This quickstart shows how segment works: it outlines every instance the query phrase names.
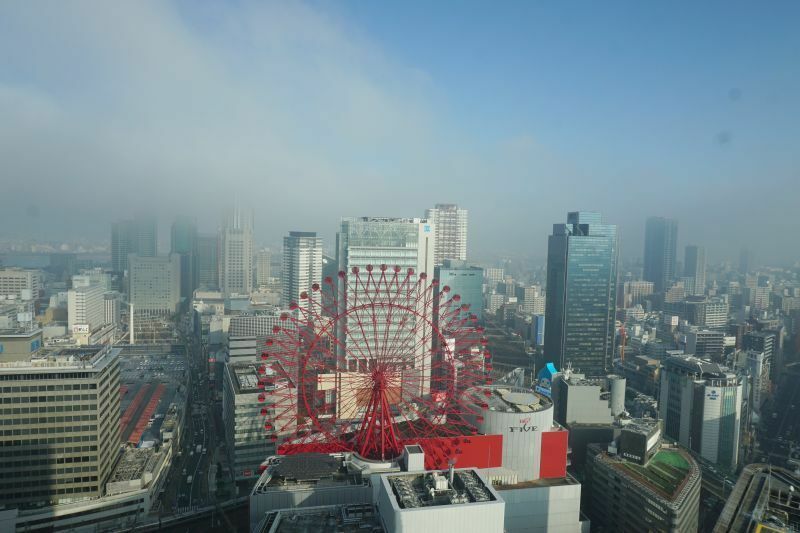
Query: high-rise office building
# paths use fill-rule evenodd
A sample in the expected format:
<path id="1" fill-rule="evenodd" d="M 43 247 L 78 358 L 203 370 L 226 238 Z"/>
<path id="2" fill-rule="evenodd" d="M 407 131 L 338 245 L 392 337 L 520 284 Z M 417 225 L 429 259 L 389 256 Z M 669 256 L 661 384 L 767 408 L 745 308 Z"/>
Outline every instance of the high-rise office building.
<path id="1" fill-rule="evenodd" d="M 301 293 L 310 291 L 313 284 L 322 284 L 322 239 L 314 232 L 307 232 L 293 231 L 283 238 L 283 261 L 282 274 L 283 286 L 281 298 L 282 308 L 288 308 L 291 302 L 295 302 L 302 306 L 307 306 L 308 300 L 301 299 Z"/>
<path id="2" fill-rule="evenodd" d="M 504 269 L 495 267 L 484 268 L 484 279 L 486 283 L 489 290 L 494 290 L 497 285 L 504 280 Z"/>
<path id="3" fill-rule="evenodd" d="M 658 439 L 651 457 L 643 464 L 641 460 L 649 450 L 650 440 L 626 426 L 616 444 L 605 449 L 600 444 L 591 444 L 588 449 L 586 480 L 590 495 L 587 508 L 593 527 L 598 527 L 600 531 L 650 531 L 682 533 L 696 532 L 698 527 L 701 481 L 701 472 L 698 464 L 690 454 L 680 449 L 661 448 Z"/>
<path id="4" fill-rule="evenodd" d="M 570 212 L 566 224 L 555 224 L 548 242 L 546 310 L 544 353 L 548 360 L 556 361 L 559 368 L 563 368 L 569 363 L 587 375 L 596 376 L 606 375 L 610 369 L 612 356 L 614 352 L 618 246 L 616 226 L 602 223 L 600 213 Z"/>
<path id="5" fill-rule="evenodd" d="M 413 268 L 408 287 L 416 286 L 420 274 L 425 273 L 432 279 L 434 274 L 435 229 L 426 219 L 366 217 L 342 219 L 337 239 L 337 260 L 340 270 L 350 274 L 354 267 L 358 267 L 365 277 L 368 265 L 379 266 L 383 264 L 390 268 L 399 267 L 402 274 Z M 406 338 L 396 332 L 403 328 L 417 330 L 421 337 L 415 348 L 419 353 L 409 354 L 410 360 L 424 361 L 429 358 L 432 345 L 432 335 L 412 322 L 418 319 L 410 313 L 404 325 L 396 321 L 387 326 L 388 339 Z M 344 324 L 340 323 L 341 329 L 338 333 L 340 355 L 345 356 L 341 346 L 346 346 L 348 352 L 355 353 L 368 343 L 363 334 L 357 327 L 344 331 Z M 359 289 L 364 285 L 349 284 L 349 288 L 343 287 L 343 295 L 338 304 L 347 308 L 366 298 L 373 299 L 375 295 L 368 295 Z M 408 290 L 405 305 L 411 307 L 424 305 L 415 290 Z M 422 376 L 420 380 L 420 394 L 426 394 L 430 383 Z M 356 369 L 356 360 L 347 361 L 348 368 Z M 404 304 L 403 298 L 392 298 L 400 304 Z M 426 311 L 421 307 L 418 310 L 421 316 Z M 380 311 L 375 311 L 380 322 Z M 429 368 L 430 364 L 424 364 L 424 368 Z"/>
<path id="6" fill-rule="evenodd" d="M 765 359 L 769 361 L 771 366 L 770 378 L 777 383 L 779 380 L 783 362 L 782 351 L 780 344 L 780 333 L 777 331 L 762 330 L 745 333 L 742 338 L 742 349 L 756 351 L 764 354 Z"/>
<path id="7" fill-rule="evenodd" d="M 546 299 L 539 285 L 530 285 L 528 286 L 517 286 L 515 289 L 517 300 L 521 303 L 520 307 L 523 312 L 531 314 L 543 315 L 545 312 L 545 301 Z"/>
<path id="8" fill-rule="evenodd" d="M 199 235 L 197 245 L 198 279 L 199 287 L 206 289 L 219 289 L 219 283 L 218 237 L 215 235 Z"/>
<path id="9" fill-rule="evenodd" d="M 149 216 L 139 216 L 134 219 L 135 235 L 135 253 L 142 257 L 155 257 L 158 253 L 157 241 L 158 243 L 157 221 L 155 217 Z"/>
<path id="10" fill-rule="evenodd" d="M 445 259 L 451 259 L 465 261 L 467 257 L 467 245 L 468 211 L 453 204 L 438 204 L 433 208 L 426 210 L 426 218 L 434 225 L 436 232 L 436 247 L 434 255 L 435 265 L 441 265 Z"/>
<path id="11" fill-rule="evenodd" d="M 120 322 L 121 314 L 121 303 L 120 293 L 116 292 L 106 292 L 104 295 L 104 320 L 106 324 L 116 325 Z"/>
<path id="12" fill-rule="evenodd" d="M 637 305 L 645 305 L 647 298 L 653 294 L 654 289 L 654 285 L 652 282 L 644 281 L 626 281 L 623 285 L 623 294 L 622 303 L 624 308 L 629 308 L 634 307 Z"/>
<path id="13" fill-rule="evenodd" d="M 119 348 L 104 347 L 66 348 L 27 364 L 22 361 L 0 363 L 0 391 L 4 400 L 2 408 L 3 430 L 0 434 L 0 461 L 3 471 L 0 487 L 0 500 L 5 506 L 26 509 L 78 501 L 101 496 L 119 453 L 120 439 Z"/>
<path id="14" fill-rule="evenodd" d="M 670 307 L 674 310 L 677 309 L 681 318 L 686 320 L 693 325 L 713 329 L 723 328 L 727 325 L 729 310 L 729 303 L 727 297 L 714 297 L 710 298 L 704 297 L 691 297 L 678 305 Z"/>
<path id="15" fill-rule="evenodd" d="M 225 443 L 234 478 L 237 482 L 257 478 L 260 474 L 259 466 L 268 456 L 276 453 L 276 444 L 265 437 L 262 410 L 269 401 L 275 401 L 269 394 L 274 386 L 259 384 L 259 365 L 253 362 L 228 362 L 224 368 L 223 395 L 222 405 Z M 266 394 L 270 400 L 265 401 L 259 400 L 259 396 Z M 280 428 L 285 433 L 290 433 L 294 428 Z"/>
<path id="16" fill-rule="evenodd" d="M 531 329 L 531 339 L 533 344 L 538 347 L 542 347 L 544 344 L 545 324 L 546 322 L 544 314 L 536 314 L 532 316 Z"/>
<path id="17" fill-rule="evenodd" d="M 70 332 L 76 332 L 76 328 L 85 328 L 84 333 L 90 333 L 106 323 L 105 316 L 105 296 L 106 288 L 99 284 L 93 283 L 88 285 L 76 287 L 68 291 L 68 326 Z"/>
<path id="18" fill-rule="evenodd" d="M 171 253 L 179 256 L 180 266 L 181 287 L 180 289 L 181 297 L 188 300 L 192 298 L 195 289 L 199 287 L 198 256 L 198 237 L 195 221 L 189 217 L 178 217 L 173 223 L 171 230 Z"/>
<path id="19" fill-rule="evenodd" d="M 128 257 L 131 253 L 135 253 L 135 246 L 133 246 L 133 225 L 132 221 L 121 221 L 112 223 L 111 238 L 112 271 L 116 272 L 123 272 L 127 270 L 128 266 Z"/>
<path id="20" fill-rule="evenodd" d="M 82 270 L 80 274 L 76 274 L 72 276 L 72 288 L 82 287 L 94 284 L 102 286 L 105 291 L 113 290 L 113 280 L 111 272 L 98 268 L 94 268 L 94 269 Z"/>
<path id="21" fill-rule="evenodd" d="M 684 446 L 700 454 L 703 458 L 735 471 L 738 462 L 743 386 L 740 377 L 717 364 L 690 356 L 671 356 L 662 361 L 659 407 L 659 416 L 664 422 L 665 435 L 674 439 Z"/>
<path id="22" fill-rule="evenodd" d="M 748 350 L 744 352 L 743 362 L 748 374 L 748 380 L 749 404 L 753 411 L 757 413 L 761 413 L 761 407 L 770 389 L 770 379 L 771 357 L 764 353 L 752 350 Z"/>
<path id="23" fill-rule="evenodd" d="M 38 297 L 43 285 L 41 272 L 36 270 L 29 270 L 17 268 L 0 268 L 0 296 L 5 297 L 12 296 L 17 299 L 26 300 L 34 300 Z"/>
<path id="24" fill-rule="evenodd" d="M 725 342 L 725 332 L 720 330 L 711 330 L 705 329 L 693 328 L 684 335 L 680 337 L 679 348 L 683 349 L 685 353 L 692 354 L 700 359 L 707 359 L 716 362 L 721 362 L 724 360 Z"/>
<path id="25" fill-rule="evenodd" d="M 157 220 L 152 217 L 138 217 L 133 220 L 126 220 L 113 223 L 111 237 L 112 271 L 119 273 L 128 270 L 128 259 L 131 253 L 143 257 L 154 257 L 157 253 Z"/>
<path id="26" fill-rule="evenodd" d="M 253 254 L 253 212 L 236 208 L 227 217 L 220 232 L 219 251 L 219 281 L 221 291 L 227 295 L 237 294 L 242 295 L 248 295 L 252 292 L 254 278 L 253 271 L 254 267 Z"/>
<path id="27" fill-rule="evenodd" d="M 483 319 L 483 295 L 482 291 L 483 281 L 483 269 L 476 266 L 470 266 L 464 261 L 445 259 L 443 264 L 435 267 L 435 278 L 439 280 L 437 291 L 446 286 L 450 288 L 450 295 L 459 295 L 461 304 L 470 307 L 467 311 L 462 311 L 462 316 L 469 315 L 474 315 L 480 323 Z M 438 298 L 434 301 L 438 303 Z"/>
<path id="28" fill-rule="evenodd" d="M 746 249 L 748 248 L 744 248 L 740 251 L 739 262 L 739 273 L 743 275 L 749 274 L 754 271 L 755 267 L 755 256 L 752 250 Z"/>
<path id="29" fill-rule="evenodd" d="M 272 264 L 272 252 L 268 249 L 262 249 L 256 253 L 256 287 L 260 289 L 268 286 L 272 275 L 271 262 Z"/>
<path id="30" fill-rule="evenodd" d="M 180 301 L 180 260 L 178 254 L 172 254 L 168 256 L 150 257 L 141 257 L 133 255 L 129 256 L 129 300 L 136 313 L 159 314 L 171 314 L 176 312 Z"/>
<path id="31" fill-rule="evenodd" d="M 705 294 L 706 275 L 706 265 L 705 248 L 700 246 L 693 245 L 689 245 L 685 247 L 684 268 L 684 276 L 691 279 L 691 282 L 687 288 L 687 292 L 691 295 L 701 295 Z"/>
<path id="32" fill-rule="evenodd" d="M 646 222 L 645 233 L 644 266 L 644 280 L 654 282 L 655 292 L 660 293 L 664 292 L 675 278 L 675 269 L 677 246 L 678 225 L 677 220 L 660 217 L 649 217 Z"/>

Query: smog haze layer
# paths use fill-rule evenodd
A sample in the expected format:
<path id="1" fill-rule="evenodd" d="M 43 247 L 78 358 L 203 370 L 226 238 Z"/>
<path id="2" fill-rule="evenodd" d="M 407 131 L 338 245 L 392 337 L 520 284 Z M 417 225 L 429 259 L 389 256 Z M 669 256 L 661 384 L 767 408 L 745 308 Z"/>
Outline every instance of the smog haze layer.
<path id="1" fill-rule="evenodd" d="M 197 216 L 201 230 L 213 231 L 226 208 L 236 203 L 256 209 L 256 238 L 270 244 L 291 229 L 320 231 L 330 248 L 339 217 L 363 215 L 419 216 L 436 202 L 455 202 L 470 210 L 470 250 L 478 255 L 519 254 L 545 258 L 547 233 L 570 210 L 597 210 L 621 229 L 623 257 L 641 257 L 644 217 L 655 214 L 680 220 L 679 242 L 706 245 L 710 259 L 734 258 L 745 242 L 762 261 L 794 262 L 800 241 L 797 225 L 800 94 L 800 3 L 772 1 L 769 6 L 726 2 L 647 4 L 579 2 L 568 7 L 525 2 L 495 3 L 134 2 L 48 2 L 5 2 L 0 5 L 0 237 L 109 238 L 109 222 L 145 211 L 157 214 L 164 228 L 178 213 Z"/>

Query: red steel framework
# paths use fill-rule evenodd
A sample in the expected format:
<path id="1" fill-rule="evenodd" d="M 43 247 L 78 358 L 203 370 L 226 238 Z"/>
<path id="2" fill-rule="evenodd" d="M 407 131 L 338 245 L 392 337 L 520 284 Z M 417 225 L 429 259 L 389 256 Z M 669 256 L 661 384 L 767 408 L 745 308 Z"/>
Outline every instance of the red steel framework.
<path id="1" fill-rule="evenodd" d="M 368 459 L 385 460 L 401 455 L 404 445 L 442 439 L 457 443 L 459 437 L 475 435 L 481 407 L 486 407 L 478 385 L 490 383 L 491 359 L 482 330 L 466 304 L 446 286 L 440 287 L 424 273 L 416 274 L 413 269 L 367 265 L 363 272 L 355 266 L 349 274 L 338 272 L 338 279 L 326 278 L 292 304 L 267 340 L 259 371 L 261 414 L 268 439 L 276 443 L 278 454 L 353 451 Z M 456 446 L 450 453 L 458 454 L 461 450 Z"/>

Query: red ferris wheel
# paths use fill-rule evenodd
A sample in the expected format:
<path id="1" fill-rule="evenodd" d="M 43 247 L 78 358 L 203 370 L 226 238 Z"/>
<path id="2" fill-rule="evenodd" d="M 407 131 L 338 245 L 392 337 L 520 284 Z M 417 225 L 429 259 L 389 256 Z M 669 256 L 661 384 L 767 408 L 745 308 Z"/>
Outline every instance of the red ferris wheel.
<path id="1" fill-rule="evenodd" d="M 352 451 L 367 459 L 384 460 L 400 456 L 404 445 L 446 437 L 457 446 L 459 438 L 475 434 L 484 400 L 479 385 L 490 383 L 491 357 L 476 317 L 451 289 L 410 268 L 367 265 L 362 271 L 355 266 L 350 273 L 339 272 L 337 278 L 328 278 L 291 304 L 267 340 L 259 371 L 261 414 L 268 439 L 276 443 L 279 454 Z"/>

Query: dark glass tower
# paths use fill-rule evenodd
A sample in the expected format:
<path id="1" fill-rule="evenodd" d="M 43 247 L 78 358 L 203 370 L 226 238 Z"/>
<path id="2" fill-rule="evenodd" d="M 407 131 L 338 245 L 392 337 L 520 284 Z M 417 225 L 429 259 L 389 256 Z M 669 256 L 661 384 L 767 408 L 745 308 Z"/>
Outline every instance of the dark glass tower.
<path id="1" fill-rule="evenodd" d="M 689 245 L 685 247 L 684 270 L 684 277 L 689 278 L 691 282 L 689 290 L 692 295 L 703 295 L 705 291 L 706 268 L 705 249 L 704 247 L 693 245 Z"/>
<path id="2" fill-rule="evenodd" d="M 135 252 L 134 237 L 135 229 L 132 221 L 120 221 L 112 224 L 111 237 L 112 270 L 117 273 L 122 273 L 128 269 L 128 254 Z"/>
<path id="3" fill-rule="evenodd" d="M 559 363 L 562 368 L 568 363 L 588 375 L 593 376 L 605 375 L 610 369 L 614 347 L 615 293 L 617 278 L 618 240 L 616 226 L 603 224 L 599 213 L 581 212 L 570 212 L 566 224 L 555 224 L 548 243 L 547 282 L 544 347 L 545 357 Z"/>
<path id="4" fill-rule="evenodd" d="M 654 292 L 661 293 L 670 288 L 670 284 L 675 278 L 675 268 L 677 248 L 677 239 L 678 227 L 677 220 L 660 217 L 649 217 L 646 222 L 645 235 L 644 266 L 644 280 L 654 282 Z"/>
<path id="5" fill-rule="evenodd" d="M 134 254 L 144 257 L 154 257 L 157 252 L 157 223 L 155 218 L 142 216 L 135 219 L 116 222 L 112 224 L 111 240 L 112 268 L 113 272 L 122 273 L 128 269 L 128 254 Z"/>
<path id="6" fill-rule="evenodd" d="M 218 245 L 218 239 L 216 235 L 199 235 L 197 241 L 198 286 L 211 290 L 219 290 L 219 268 Z"/>
<path id="7" fill-rule="evenodd" d="M 180 261 L 181 297 L 188 299 L 192 299 L 194 291 L 199 285 L 197 229 L 194 219 L 187 217 L 179 217 L 172 223 L 171 234 L 171 252 L 180 255 Z"/>

